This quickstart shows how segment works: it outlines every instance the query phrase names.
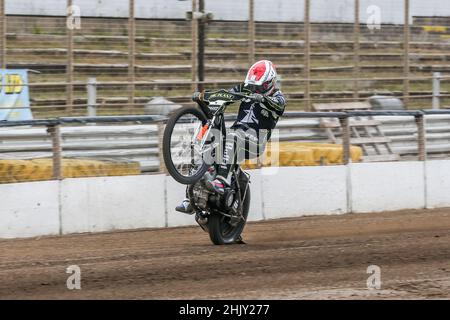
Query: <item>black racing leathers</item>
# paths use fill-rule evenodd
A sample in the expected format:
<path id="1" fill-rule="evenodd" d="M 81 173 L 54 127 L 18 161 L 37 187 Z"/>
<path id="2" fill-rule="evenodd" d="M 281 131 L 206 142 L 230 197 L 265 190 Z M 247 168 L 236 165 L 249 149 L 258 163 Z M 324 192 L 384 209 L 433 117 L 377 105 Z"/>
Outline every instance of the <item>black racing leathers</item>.
<path id="1" fill-rule="evenodd" d="M 277 89 L 270 96 L 264 96 L 264 100 L 260 103 L 250 99 L 242 101 L 238 113 L 237 119 L 227 134 L 223 160 L 225 160 L 218 166 L 218 174 L 222 177 L 229 181 L 229 175 L 233 164 L 238 164 L 247 159 L 252 159 L 257 157 L 264 152 L 266 142 L 270 139 L 272 129 L 274 129 L 280 116 L 284 113 L 286 101 L 281 91 Z M 231 91 L 252 94 L 244 88 L 244 83 L 233 87 Z"/>
<path id="2" fill-rule="evenodd" d="M 258 132 L 261 128 L 267 130 L 270 137 L 270 131 L 274 129 L 279 118 L 283 113 L 285 109 L 286 103 L 284 96 L 280 90 L 276 89 L 271 95 L 265 97 L 263 102 L 259 103 L 249 99 L 242 102 L 240 106 L 236 122 L 234 123 L 232 127 L 250 127 Z M 245 89 L 243 83 L 242 83 L 232 88 L 232 91 L 245 93 L 247 94 L 252 93 Z"/>

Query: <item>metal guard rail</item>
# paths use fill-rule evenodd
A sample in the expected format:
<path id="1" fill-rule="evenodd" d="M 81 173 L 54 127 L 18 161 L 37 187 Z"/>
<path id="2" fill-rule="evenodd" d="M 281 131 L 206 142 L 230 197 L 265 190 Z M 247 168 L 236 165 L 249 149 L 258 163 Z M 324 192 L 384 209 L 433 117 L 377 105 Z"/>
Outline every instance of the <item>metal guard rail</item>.
<path id="1" fill-rule="evenodd" d="M 134 122 L 149 123 L 167 122 L 168 117 L 159 115 L 138 115 L 136 116 L 107 116 L 85 117 L 65 117 L 46 119 L 31 120 L 9 121 L 4 120 L 0 121 L 0 127 L 27 126 L 52 126 L 66 124 L 106 123 Z M 337 112 L 286 112 L 283 116 L 283 118 L 337 118 L 342 119 L 359 116 L 407 116 L 420 117 L 426 115 L 450 115 L 450 110 L 444 110 L 425 109 L 421 110 L 405 111 L 400 110 L 396 111 L 359 111 Z M 234 120 L 237 115 L 225 115 L 225 120 Z"/>
<path id="2" fill-rule="evenodd" d="M 159 115 L 136 116 L 108 116 L 86 117 L 64 117 L 49 119 L 21 121 L 0 121 L 0 127 L 27 126 L 47 126 L 47 132 L 51 134 L 52 139 L 53 161 L 53 175 L 54 179 L 62 179 L 62 155 L 60 127 L 64 124 L 112 123 L 125 122 L 152 123 L 158 124 L 158 131 L 160 166 L 160 171 L 165 172 L 162 156 L 162 141 L 163 123 L 167 121 L 168 117 Z M 338 118 L 341 124 L 342 130 L 343 164 L 348 164 L 350 161 L 350 133 L 349 118 L 360 116 L 409 116 L 414 117 L 417 126 L 418 138 L 419 161 L 424 161 L 426 158 L 426 147 L 425 126 L 424 115 L 450 115 L 450 110 L 428 110 L 401 111 L 360 111 L 338 112 L 288 112 L 283 115 L 284 118 Z M 226 115 L 224 119 L 229 120 L 235 119 L 236 115 Z"/>

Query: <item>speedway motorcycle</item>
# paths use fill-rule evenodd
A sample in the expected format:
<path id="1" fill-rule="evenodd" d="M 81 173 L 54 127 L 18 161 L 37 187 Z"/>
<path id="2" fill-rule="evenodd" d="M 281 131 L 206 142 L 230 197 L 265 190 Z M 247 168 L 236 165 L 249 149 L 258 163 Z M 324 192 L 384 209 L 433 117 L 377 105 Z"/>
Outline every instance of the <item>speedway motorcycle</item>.
<path id="1" fill-rule="evenodd" d="M 163 156 L 168 173 L 179 183 L 187 185 L 186 194 L 190 201 L 196 221 L 204 231 L 208 232 L 212 242 L 217 245 L 237 243 L 242 243 L 241 234 L 245 226 L 248 215 L 250 203 L 250 175 L 237 164 L 233 164 L 231 183 L 225 190 L 224 194 L 220 195 L 210 191 L 205 186 L 205 179 L 214 179 L 217 171 L 214 161 L 216 155 L 221 155 L 225 141 L 226 132 L 224 112 L 228 106 L 244 99 L 251 99 L 251 96 L 226 90 L 218 90 L 201 93 L 193 99 L 199 106 L 189 106 L 178 109 L 168 118 L 163 137 Z M 222 134 L 212 134 L 218 132 Z"/>

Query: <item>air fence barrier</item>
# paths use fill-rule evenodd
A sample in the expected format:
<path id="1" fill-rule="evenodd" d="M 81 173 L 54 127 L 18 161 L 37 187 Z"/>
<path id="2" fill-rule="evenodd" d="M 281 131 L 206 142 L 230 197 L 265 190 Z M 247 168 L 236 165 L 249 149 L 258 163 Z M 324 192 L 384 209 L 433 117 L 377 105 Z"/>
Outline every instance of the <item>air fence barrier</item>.
<path id="1" fill-rule="evenodd" d="M 406 209 L 418 209 L 450 206 L 450 159 L 427 159 L 427 131 L 424 123 L 439 120 L 431 136 L 442 135 L 440 141 L 450 140 L 448 134 L 442 132 L 442 119 L 449 120 L 450 110 L 419 110 L 413 111 L 311 112 L 288 112 L 284 120 L 285 129 L 281 129 L 280 138 L 297 140 L 299 133 L 292 129 L 315 127 L 318 118 L 338 118 L 343 128 L 342 142 L 344 165 L 289 167 L 276 168 L 276 175 L 263 168 L 249 171 L 252 178 L 252 200 L 249 221 L 320 214 L 338 214 L 354 212 L 373 212 Z M 139 133 L 148 132 L 154 139 L 152 145 L 157 151 L 166 116 L 121 116 L 117 117 L 89 117 L 7 122 L 0 122 L 0 131 L 2 152 L 6 150 L 8 131 L 5 127 L 30 127 L 14 135 L 25 141 L 36 134 L 35 127 L 45 127 L 50 142 L 52 180 L 31 182 L 0 184 L 0 238 L 14 238 L 141 228 L 158 228 L 191 225 L 195 223 L 191 216 L 178 214 L 173 209 L 184 196 L 184 186 L 177 183 L 169 176 L 157 169 L 151 174 L 143 174 L 80 178 L 63 178 L 64 148 L 69 135 L 86 137 L 86 133 L 74 129 L 73 125 L 82 125 L 100 134 L 109 124 L 126 123 L 136 123 L 146 128 L 139 131 L 134 124 L 132 132 Z M 417 126 L 413 133 L 409 125 L 403 130 L 416 138 L 414 149 L 418 150 L 414 158 L 407 158 L 403 161 L 368 163 L 352 163 L 349 158 L 351 139 L 348 127 L 350 117 L 370 116 L 396 119 L 402 128 L 400 118 L 415 119 L 407 123 Z M 160 151 L 154 153 L 154 167 L 161 168 Z M 90 149 L 89 138 L 73 149 Z M 117 136 L 124 133 L 119 126 L 113 125 Z M 318 138 L 313 129 L 309 134 Z M 233 120 L 233 115 L 227 115 L 227 120 Z M 446 147 L 439 142 L 441 152 Z M 113 141 L 105 140 L 105 147 Z M 29 147 L 27 152 L 32 154 L 33 148 Z"/>

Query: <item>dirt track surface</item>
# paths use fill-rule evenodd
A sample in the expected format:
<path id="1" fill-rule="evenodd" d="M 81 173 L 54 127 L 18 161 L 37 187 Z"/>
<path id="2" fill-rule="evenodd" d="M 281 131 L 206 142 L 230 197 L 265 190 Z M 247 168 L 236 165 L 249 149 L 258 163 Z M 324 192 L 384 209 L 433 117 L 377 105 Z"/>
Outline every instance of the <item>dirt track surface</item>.
<path id="1" fill-rule="evenodd" d="M 353 214 L 337 216 L 320 216 L 268 221 L 248 224 L 244 233 L 245 245 L 213 246 L 207 234 L 197 227 L 137 231 L 0 241 L 0 299 L 376 299 L 450 299 L 450 209 L 407 211 L 370 214 Z M 81 290 L 68 290 L 66 267 L 77 264 L 81 269 Z M 368 290 L 366 282 L 370 274 L 366 274 L 369 264 L 381 267 L 381 290 Z"/>

